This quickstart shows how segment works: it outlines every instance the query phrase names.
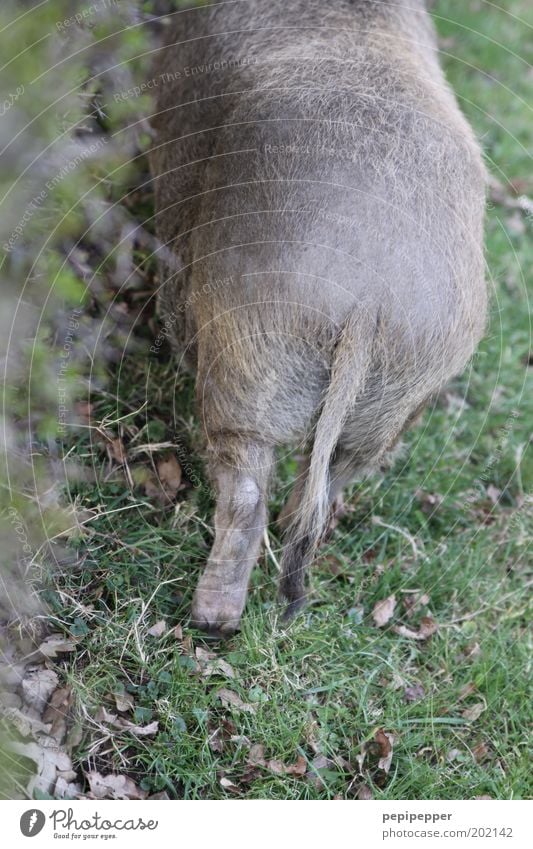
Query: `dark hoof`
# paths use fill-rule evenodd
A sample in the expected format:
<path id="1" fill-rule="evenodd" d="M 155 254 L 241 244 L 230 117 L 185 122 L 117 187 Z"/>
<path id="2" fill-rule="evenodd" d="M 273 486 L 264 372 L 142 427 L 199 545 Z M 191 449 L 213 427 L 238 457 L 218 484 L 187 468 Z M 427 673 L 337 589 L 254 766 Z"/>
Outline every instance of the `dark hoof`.
<path id="1" fill-rule="evenodd" d="M 215 623 L 209 622 L 204 619 L 197 619 L 191 618 L 190 623 L 191 627 L 204 632 L 215 639 L 227 639 L 235 635 L 240 630 L 238 625 L 233 625 L 229 623 Z"/>

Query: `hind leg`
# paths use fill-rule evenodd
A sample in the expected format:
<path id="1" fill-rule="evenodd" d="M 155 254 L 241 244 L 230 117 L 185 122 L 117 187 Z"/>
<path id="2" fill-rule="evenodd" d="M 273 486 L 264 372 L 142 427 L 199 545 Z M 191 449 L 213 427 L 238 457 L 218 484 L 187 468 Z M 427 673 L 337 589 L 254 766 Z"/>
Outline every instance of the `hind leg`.
<path id="1" fill-rule="evenodd" d="M 216 489 L 215 540 L 205 569 L 196 588 L 192 609 L 192 620 L 197 627 L 227 634 L 237 629 L 245 605 L 250 575 L 258 557 L 267 519 L 267 489 L 273 461 L 273 451 L 270 447 L 234 436 L 225 435 L 212 443 L 213 458 L 210 463 L 210 473 Z"/>

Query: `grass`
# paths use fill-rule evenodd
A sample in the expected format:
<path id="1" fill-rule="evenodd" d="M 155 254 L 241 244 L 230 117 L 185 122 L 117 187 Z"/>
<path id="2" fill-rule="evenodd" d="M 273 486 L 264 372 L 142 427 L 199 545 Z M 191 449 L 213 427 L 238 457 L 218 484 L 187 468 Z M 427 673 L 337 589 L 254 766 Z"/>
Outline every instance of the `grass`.
<path id="1" fill-rule="evenodd" d="M 526 451 L 532 403 L 525 387 L 530 334 L 526 276 L 532 266 L 531 217 L 492 204 L 487 220 L 487 257 L 493 294 L 491 327 L 471 367 L 426 414 L 421 425 L 408 436 L 408 451 L 387 476 L 359 484 L 348 497 L 348 510 L 322 552 L 312 576 L 313 593 L 308 608 L 289 628 L 282 627 L 275 599 L 276 565 L 267 552 L 256 569 L 241 633 L 225 644 L 213 642 L 188 627 L 190 597 L 210 545 L 211 494 L 205 485 L 185 487 L 174 506 L 161 506 L 144 496 L 143 486 L 127 487 L 122 471 L 110 468 L 105 451 L 84 432 L 69 448 L 95 476 L 71 485 L 69 496 L 82 509 L 101 513 L 69 540 L 78 557 L 76 563 L 51 575 L 45 593 L 55 627 L 78 638 L 77 653 L 63 670 L 77 697 L 79 732 L 74 755 L 80 767 L 128 773 L 151 793 L 164 791 L 172 798 L 352 798 L 365 790 L 380 799 L 524 798 L 531 795 L 527 728 L 531 720 L 527 670 L 528 545 L 532 528 L 528 505 L 532 463 Z M 523 18 L 532 17 L 527 0 L 490 4 L 446 1 L 435 7 L 447 74 L 483 144 L 490 168 L 504 184 L 528 178 L 529 158 L 525 150 L 529 126 L 524 103 L 532 77 L 523 60 L 531 43 Z M 203 472 L 194 451 L 200 436 L 192 414 L 192 385 L 182 378 L 176 386 L 172 363 L 131 356 L 124 359 L 107 392 L 94 392 L 92 416 L 132 447 L 167 440 L 180 443 L 199 477 Z M 98 708 L 113 709 L 116 692 L 134 697 L 129 718 L 142 725 L 157 719 L 160 732 L 154 737 L 105 733 Z M 280 773 L 280 768 L 250 764 L 250 745 L 262 744 L 266 758 L 293 765 L 301 755 L 308 761 L 308 777 Z M 416 629 L 422 615 L 430 615 L 440 626 L 431 639 L 420 641 L 398 635 L 392 626 L 402 623 Z M 375 734 L 380 728 L 395 737 L 390 773 L 378 767 Z M 294 471 L 293 461 L 281 459 L 272 504 L 273 516 L 286 493 Z M 394 594 L 398 603 L 388 626 L 378 629 L 370 616 L 375 603 Z M 245 706 L 225 707 L 218 694 L 221 687 L 235 692 Z M 207 675 L 200 648 L 226 661 Z M 407 604 L 417 592 L 428 597 L 410 618 Z M 147 632 L 161 619 L 168 625 L 159 638 Z M 272 526 L 269 537 L 274 551 L 280 543 Z M 142 463 L 130 465 L 135 480 Z"/>

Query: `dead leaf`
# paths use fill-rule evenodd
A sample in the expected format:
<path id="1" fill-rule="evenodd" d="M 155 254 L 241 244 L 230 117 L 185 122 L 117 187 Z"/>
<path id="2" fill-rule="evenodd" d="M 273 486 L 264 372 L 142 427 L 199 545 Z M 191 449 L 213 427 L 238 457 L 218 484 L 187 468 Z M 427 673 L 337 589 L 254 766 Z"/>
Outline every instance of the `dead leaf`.
<path id="1" fill-rule="evenodd" d="M 59 680 L 57 673 L 53 669 L 48 669 L 44 666 L 28 667 L 25 672 L 22 682 L 22 694 L 25 705 L 34 709 L 39 717 L 41 716 L 51 695 L 57 688 Z"/>
<path id="2" fill-rule="evenodd" d="M 257 710 L 257 705 L 246 703 L 233 691 L 222 687 L 217 693 L 218 699 L 219 697 L 224 707 L 232 707 L 238 710 L 249 713 L 255 713 Z"/>
<path id="3" fill-rule="evenodd" d="M 112 774 L 106 775 L 102 775 L 98 772 L 95 771 L 87 773 L 87 778 L 90 788 L 91 796 L 96 799 L 122 799 L 139 800 L 146 799 L 148 794 L 137 786 L 133 780 L 126 776 Z"/>
<path id="4" fill-rule="evenodd" d="M 50 724 L 49 736 L 53 738 L 59 746 L 66 738 L 68 721 L 71 705 L 72 693 L 70 687 L 65 687 L 56 689 L 49 700 L 48 705 L 43 716 L 43 720 L 46 724 Z"/>
<path id="5" fill-rule="evenodd" d="M 31 735 L 38 738 L 40 734 L 47 735 L 49 734 L 51 726 L 42 722 L 40 719 L 32 717 L 27 713 L 23 712 L 17 708 L 13 707 L 7 707 L 2 710 L 2 715 L 7 721 L 13 725 L 22 737 L 28 737 Z"/>
<path id="6" fill-rule="evenodd" d="M 144 726 L 138 725 L 122 717 L 118 717 L 117 715 L 107 711 L 105 707 L 100 707 L 96 713 L 96 717 L 97 721 L 104 723 L 121 732 L 128 732 L 141 737 L 155 735 L 158 731 L 158 721 L 154 721 Z"/>
<path id="7" fill-rule="evenodd" d="M 195 655 L 200 667 L 201 672 L 203 677 L 209 677 L 213 674 L 219 673 L 227 678 L 233 679 L 236 677 L 233 669 L 229 663 L 222 658 L 218 657 L 215 653 L 207 651 L 198 646 L 195 651 Z"/>
<path id="8" fill-rule="evenodd" d="M 481 763 L 486 760 L 487 760 L 490 754 L 490 750 L 488 746 L 485 742 L 482 741 L 472 748 L 472 754 L 476 763 Z"/>
<path id="9" fill-rule="evenodd" d="M 374 739 L 380 748 L 380 757 L 378 763 L 378 768 L 382 770 L 387 774 L 389 773 L 393 755 L 393 747 L 395 740 L 394 735 L 383 730 L 379 729 L 375 734 Z"/>
<path id="10" fill-rule="evenodd" d="M 160 637 L 165 633 L 167 625 L 165 620 L 160 620 L 154 624 L 147 632 L 150 635 L 154 637 Z"/>
<path id="11" fill-rule="evenodd" d="M 134 699 L 133 695 L 125 691 L 123 692 L 117 692 L 113 694 L 114 696 L 116 707 L 119 712 L 126 712 L 134 707 Z"/>
<path id="12" fill-rule="evenodd" d="M 232 790 L 238 790 L 238 786 L 233 782 L 229 779 L 225 777 L 221 777 L 219 781 L 221 787 L 225 789 Z"/>
<path id="13" fill-rule="evenodd" d="M 157 469 L 159 480 L 164 492 L 168 499 L 174 499 L 181 484 L 182 474 L 181 466 L 174 455 L 169 455 L 167 458 L 159 460 L 157 464 Z"/>
<path id="14" fill-rule="evenodd" d="M 57 634 L 52 634 L 41 643 L 38 648 L 38 652 L 46 658 L 56 658 L 58 654 L 67 653 L 75 650 L 76 646 L 75 642 L 65 638 L 61 635 Z"/>
<path id="15" fill-rule="evenodd" d="M 375 624 L 379 627 L 384 627 L 389 622 L 393 615 L 396 604 L 396 600 L 394 595 L 391 595 L 386 598 L 381 600 L 376 603 L 373 609 L 372 614 Z"/>
<path id="16" fill-rule="evenodd" d="M 417 702 L 425 698 L 425 693 L 424 688 L 418 683 L 411 686 L 405 688 L 404 693 L 404 697 L 405 701 L 410 703 Z"/>
<path id="17" fill-rule="evenodd" d="M 267 762 L 266 766 L 268 770 L 277 775 L 290 775 L 303 776 L 307 770 L 307 762 L 304 756 L 300 755 L 294 764 L 286 764 L 277 759 L 272 759 Z"/>
<path id="18" fill-rule="evenodd" d="M 183 650 L 186 655 L 192 656 L 193 652 L 193 641 L 191 635 L 187 635 L 182 639 L 182 644 Z"/>
<path id="19" fill-rule="evenodd" d="M 84 798 L 82 787 L 78 782 L 72 782 L 68 781 L 60 775 L 59 775 L 54 788 L 54 798 L 61 799 L 67 799 Z"/>
<path id="20" fill-rule="evenodd" d="M 266 762 L 264 754 L 264 744 L 255 744 L 251 747 L 248 758 L 248 763 L 255 766 L 259 765 L 261 766 L 265 766 Z"/>
<path id="21" fill-rule="evenodd" d="M 174 637 L 178 640 L 182 640 L 183 638 L 183 632 L 182 627 L 180 624 L 176 625 L 173 631 L 173 633 Z"/>
<path id="22" fill-rule="evenodd" d="M 486 709 L 486 705 L 482 702 L 480 702 L 475 704 L 469 708 L 465 709 L 462 714 L 463 718 L 473 722 L 477 720 L 480 716 Z"/>
<path id="23" fill-rule="evenodd" d="M 29 797 L 33 799 L 35 790 L 52 796 L 59 773 L 72 770 L 72 764 L 69 756 L 54 745 L 46 746 L 40 745 L 36 742 L 24 743 L 14 741 L 8 744 L 11 751 L 33 761 L 36 765 L 36 773 L 31 779 L 28 785 L 27 790 Z"/>
<path id="24" fill-rule="evenodd" d="M 425 616 L 420 619 L 419 634 L 419 639 L 425 640 L 437 632 L 438 626 L 436 622 L 429 616 Z"/>
<path id="25" fill-rule="evenodd" d="M 290 775 L 303 776 L 307 771 L 307 761 L 305 757 L 301 755 L 298 756 L 296 762 L 292 764 L 287 764 L 278 759 L 272 759 L 266 760 L 264 754 L 264 748 L 263 744 L 255 744 L 251 747 L 247 762 L 252 766 L 259 766 L 267 769 L 275 775 Z"/>
<path id="26" fill-rule="evenodd" d="M 119 730 L 126 731 L 139 737 L 157 735 L 159 725 L 157 720 L 154 721 L 144 726 L 140 726 L 120 717 L 114 725 Z"/>
<path id="27" fill-rule="evenodd" d="M 0 710 L 4 710 L 12 708 L 16 709 L 20 708 L 22 704 L 22 700 L 19 695 L 10 691 L 6 690 L 0 690 Z"/>
<path id="28" fill-rule="evenodd" d="M 394 626 L 393 631 L 400 636 L 410 639 L 422 641 L 427 639 L 438 630 L 438 624 L 430 617 L 422 617 L 418 632 L 406 626 L 402 625 Z"/>

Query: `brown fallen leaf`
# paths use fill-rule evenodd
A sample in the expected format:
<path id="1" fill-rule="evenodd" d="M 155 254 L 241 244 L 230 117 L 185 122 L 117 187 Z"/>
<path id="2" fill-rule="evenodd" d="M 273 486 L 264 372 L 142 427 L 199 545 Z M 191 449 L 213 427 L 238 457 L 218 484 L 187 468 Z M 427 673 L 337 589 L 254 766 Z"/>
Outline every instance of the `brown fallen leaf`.
<path id="1" fill-rule="evenodd" d="M 257 765 L 264 766 L 266 762 L 264 751 L 264 744 L 255 744 L 251 747 L 248 758 L 248 763 L 255 766 Z"/>
<path id="2" fill-rule="evenodd" d="M 43 721 L 50 725 L 49 736 L 53 738 L 58 745 L 62 743 L 66 736 L 72 697 L 72 693 L 70 687 L 66 687 L 56 689 L 50 698 L 46 709 L 43 716 Z"/>
<path id="3" fill-rule="evenodd" d="M 375 734 L 374 739 L 380 748 L 380 757 L 378 763 L 378 768 L 382 770 L 387 774 L 389 773 L 392 761 L 393 753 L 393 747 L 395 739 L 393 734 L 386 732 L 382 729 L 379 729 Z"/>
<path id="4" fill-rule="evenodd" d="M 178 640 L 182 640 L 183 638 L 183 631 L 182 627 L 180 624 L 176 625 L 173 631 L 173 633 L 174 637 Z"/>
<path id="5" fill-rule="evenodd" d="M 488 746 L 485 742 L 482 741 L 472 748 L 472 754 L 476 763 L 481 763 L 487 760 L 490 754 L 490 750 Z"/>
<path id="6" fill-rule="evenodd" d="M 307 770 L 307 761 L 305 757 L 301 755 L 298 756 L 296 762 L 292 764 L 287 764 L 278 759 L 265 759 L 263 744 L 254 744 L 250 749 L 248 759 L 248 763 L 252 766 L 259 766 L 267 769 L 274 774 L 279 775 L 290 775 L 303 776 Z"/>
<path id="7" fill-rule="evenodd" d="M 21 707 L 22 703 L 21 697 L 17 694 L 7 690 L 0 690 L 0 710 L 6 710 L 12 708 L 17 709 Z"/>
<path id="8" fill-rule="evenodd" d="M 218 699 L 219 697 L 224 707 L 232 707 L 243 712 L 254 713 L 257 711 L 257 705 L 246 703 L 233 691 L 222 687 L 217 693 Z"/>
<path id="9" fill-rule="evenodd" d="M 59 774 L 54 789 L 54 798 L 61 799 L 70 799 L 85 798 L 80 783 L 73 781 L 69 781 Z"/>
<path id="10" fill-rule="evenodd" d="M 110 726 L 120 732 L 128 732 L 140 737 L 155 735 L 158 731 L 158 721 L 156 720 L 144 726 L 138 725 L 124 718 L 112 713 L 101 707 L 96 713 L 96 717 L 97 721 L 104 723 Z"/>
<path id="11" fill-rule="evenodd" d="M 209 677 L 214 674 L 220 674 L 227 678 L 233 679 L 236 677 L 232 666 L 222 658 L 218 657 L 215 653 L 207 651 L 198 646 L 195 651 L 195 656 L 199 664 L 200 670 L 203 677 Z"/>
<path id="12" fill-rule="evenodd" d="M 266 766 L 268 770 L 277 775 L 288 775 L 303 776 L 307 770 L 307 762 L 304 756 L 300 755 L 294 764 L 287 764 L 277 759 L 271 759 L 267 762 Z"/>
<path id="13" fill-rule="evenodd" d="M 154 637 L 158 637 L 162 636 L 165 632 L 167 627 L 165 620 L 160 620 L 155 623 L 152 627 L 148 629 L 147 633 Z"/>
<path id="14" fill-rule="evenodd" d="M 394 626 L 393 629 L 395 633 L 406 638 L 423 641 L 426 640 L 438 630 L 438 624 L 430 617 L 422 617 L 418 631 L 415 631 L 407 626 L 401 625 Z"/>
<path id="15" fill-rule="evenodd" d="M 30 759 L 36 764 L 36 773 L 32 777 L 26 789 L 30 799 L 34 797 L 35 790 L 49 795 L 53 794 L 59 773 L 73 770 L 69 756 L 54 745 L 40 745 L 36 742 L 22 743 L 14 741 L 8 744 L 8 749 L 14 753 Z"/>
<path id="16" fill-rule="evenodd" d="M 462 717 L 470 721 L 476 721 L 486 709 L 486 705 L 482 702 L 480 702 L 475 704 L 469 708 L 465 709 L 462 713 Z"/>
<path id="17" fill-rule="evenodd" d="M 44 658 L 56 658 L 58 654 L 67 653 L 75 650 L 77 644 L 72 640 L 67 639 L 59 634 L 52 634 L 45 639 L 38 647 L 38 651 Z"/>
<path id="18" fill-rule="evenodd" d="M 126 731 L 139 737 L 150 736 L 157 734 L 159 726 L 158 720 L 156 720 L 144 726 L 140 726 L 120 717 L 114 725 L 119 730 Z"/>
<path id="19" fill-rule="evenodd" d="M 23 701 L 26 708 L 31 708 L 35 711 L 37 716 L 41 717 L 48 701 L 52 694 L 57 688 L 59 680 L 57 673 L 53 670 L 40 665 L 26 668 L 21 687 Z"/>
<path id="20" fill-rule="evenodd" d="M 157 464 L 157 470 L 160 483 L 167 498 L 170 500 L 174 499 L 181 484 L 182 476 L 182 472 L 181 467 L 174 455 L 170 455 L 164 459 L 159 460 Z"/>
<path id="21" fill-rule="evenodd" d="M 27 712 L 23 712 L 17 708 L 13 707 L 3 707 L 1 710 L 2 717 L 14 727 L 22 737 L 28 737 L 31 735 L 38 740 L 41 734 L 47 736 L 51 728 L 51 724 L 46 724 L 39 719 L 31 716 Z"/>
<path id="22" fill-rule="evenodd" d="M 419 638 L 423 640 L 427 639 L 438 631 L 438 624 L 429 616 L 425 616 L 420 619 L 419 634 Z"/>
<path id="23" fill-rule="evenodd" d="M 113 694 L 117 710 L 122 713 L 132 709 L 134 706 L 134 699 L 133 695 L 125 691 L 123 692 L 116 692 Z"/>
<path id="24" fill-rule="evenodd" d="M 389 622 L 393 615 L 396 604 L 396 600 L 394 595 L 391 595 L 386 598 L 381 600 L 376 603 L 372 611 L 372 616 L 376 625 L 379 627 L 384 627 Z"/>
<path id="25" fill-rule="evenodd" d="M 101 775 L 98 771 L 88 772 L 86 776 L 89 784 L 91 796 L 96 799 L 118 799 L 141 800 L 146 799 L 148 794 L 137 786 L 133 780 L 126 776 L 113 774 L 105 775 Z"/>

